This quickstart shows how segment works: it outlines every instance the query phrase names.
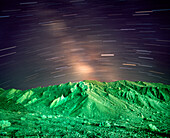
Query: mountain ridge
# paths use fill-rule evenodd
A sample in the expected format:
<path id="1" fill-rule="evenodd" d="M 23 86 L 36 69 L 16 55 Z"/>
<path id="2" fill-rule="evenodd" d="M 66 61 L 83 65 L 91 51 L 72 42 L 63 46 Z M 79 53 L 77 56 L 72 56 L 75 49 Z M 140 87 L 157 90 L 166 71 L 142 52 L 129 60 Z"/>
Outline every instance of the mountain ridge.
<path id="1" fill-rule="evenodd" d="M 12 89 L 6 90 L 0 89 L 0 96 L 7 100 L 9 102 L 10 100 L 15 101 L 15 105 L 19 104 L 25 107 L 29 106 L 33 104 L 37 104 L 39 102 L 45 103 L 50 109 L 58 107 L 59 105 L 66 104 L 66 102 L 70 102 L 76 99 L 79 104 L 75 107 L 78 108 L 78 105 L 83 105 L 80 103 L 84 101 L 84 105 L 88 101 L 94 104 L 98 110 L 100 104 L 102 103 L 105 109 L 106 103 L 111 106 L 114 102 L 115 105 L 113 107 L 120 105 L 123 109 L 125 106 L 124 102 L 129 102 L 129 103 L 137 105 L 141 107 L 163 108 L 162 105 L 163 102 L 168 102 L 170 98 L 169 97 L 169 93 L 170 89 L 169 85 L 164 85 L 160 83 L 159 84 L 155 83 L 139 82 L 133 82 L 124 80 L 113 82 L 101 82 L 93 80 L 86 80 L 74 83 L 69 82 L 65 84 L 56 85 L 52 86 L 44 87 L 39 87 L 22 91 L 23 90 Z M 98 109 L 97 107 L 98 104 Z M 74 113 L 69 113 L 72 114 Z"/>
<path id="2" fill-rule="evenodd" d="M 46 87 L 39 87 L 26 90 L 11 89 L 5 90 L 1 88 L 0 91 L 0 102 L 1 100 L 0 109 L 0 128 L 2 124 L 3 131 L 6 126 L 9 133 L 13 133 L 11 131 L 10 125 L 17 126 L 18 133 L 15 133 L 19 136 L 23 136 L 23 132 L 29 134 L 26 129 L 22 130 L 18 128 L 19 126 L 15 125 L 16 122 L 21 123 L 25 123 L 25 119 L 32 121 L 32 118 L 35 118 L 40 123 L 51 125 L 48 122 L 47 118 L 52 119 L 53 122 L 57 121 L 60 117 L 67 125 L 71 127 L 70 124 L 65 122 L 69 117 L 73 122 L 79 118 L 83 124 L 85 128 L 89 128 L 89 124 L 92 128 L 90 129 L 93 130 L 94 126 L 101 131 L 101 135 L 103 135 L 103 128 L 101 127 L 112 129 L 118 127 L 122 129 L 127 129 L 124 132 L 132 135 L 131 128 L 135 129 L 138 133 L 139 136 L 147 136 L 152 135 L 145 132 L 143 133 L 138 131 L 150 131 L 156 135 L 170 135 L 170 126 L 168 125 L 170 121 L 169 115 L 170 111 L 170 85 L 166 85 L 159 83 L 150 83 L 138 81 L 135 82 L 123 80 L 114 82 L 101 82 L 94 80 L 85 80 L 83 81 L 73 83 L 69 82 L 64 84 L 55 85 Z M 18 119 L 19 116 L 23 116 L 19 120 Z M 25 125 L 27 126 L 29 123 L 28 121 Z M 41 131 L 45 134 L 46 134 L 46 131 Z M 116 130 L 113 131 L 117 135 Z M 56 132 L 52 128 L 53 132 L 52 133 Z M 43 122 L 42 119 L 46 119 Z M 32 127 L 36 127 L 31 125 L 31 129 Z M 45 129 L 45 126 L 41 126 Z M 35 128 L 39 129 L 38 126 Z M 64 131 L 59 127 L 60 130 Z M 7 123 L 6 125 L 3 123 Z M 36 122 L 33 123 L 37 124 Z M 1 130 L 0 133 L 1 136 Z"/>

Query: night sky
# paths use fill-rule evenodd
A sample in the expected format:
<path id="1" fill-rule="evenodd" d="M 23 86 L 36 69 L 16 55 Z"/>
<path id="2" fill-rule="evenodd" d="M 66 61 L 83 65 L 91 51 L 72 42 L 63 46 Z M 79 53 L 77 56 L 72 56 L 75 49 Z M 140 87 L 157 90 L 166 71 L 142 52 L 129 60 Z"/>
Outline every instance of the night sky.
<path id="1" fill-rule="evenodd" d="M 6 89 L 12 88 L 23 89 L 52 85 L 69 82 L 75 82 L 90 79 L 94 79 L 100 81 L 109 81 L 124 80 L 138 81 L 157 82 L 170 84 L 170 5 L 168 5 L 167 0 L 34 0 L 0 0 L 0 87 Z"/>

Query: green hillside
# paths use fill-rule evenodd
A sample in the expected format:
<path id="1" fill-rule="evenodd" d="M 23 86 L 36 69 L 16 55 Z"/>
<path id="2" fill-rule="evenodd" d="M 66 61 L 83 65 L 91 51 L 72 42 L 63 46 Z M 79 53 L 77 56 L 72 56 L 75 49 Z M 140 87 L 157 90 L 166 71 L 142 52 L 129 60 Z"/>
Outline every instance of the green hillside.
<path id="1" fill-rule="evenodd" d="M 18 130 L 16 133 L 12 134 L 16 127 L 15 123 L 13 123 L 17 121 L 12 117 L 8 114 L 14 114 L 14 116 L 18 116 L 18 112 L 20 113 L 19 118 L 24 117 L 20 121 L 20 123 L 26 120 L 23 119 L 30 118 L 29 113 L 33 114 L 37 116 L 37 121 L 39 121 L 50 116 L 51 119 L 57 118 L 57 116 L 68 118 L 72 118 L 72 120 L 79 118 L 86 120 L 86 123 L 83 123 L 86 127 L 91 125 L 94 126 L 107 129 L 116 128 L 116 127 L 125 128 L 128 133 L 123 136 L 132 135 L 131 128 L 139 130 L 136 132 L 145 131 L 144 135 L 138 134 L 139 137 L 154 135 L 157 136 L 167 136 L 170 132 L 169 124 L 170 122 L 169 118 L 170 108 L 169 104 L 170 100 L 170 85 L 166 85 L 159 83 L 152 83 L 137 81 L 135 82 L 123 80 L 114 82 L 101 82 L 93 80 L 85 80 L 79 82 L 73 83 L 69 82 L 65 84 L 63 84 L 45 87 L 39 87 L 22 91 L 23 90 L 11 89 L 5 90 L 1 88 L 0 91 L 0 111 L 1 131 L 0 135 L 8 136 L 15 135 L 22 136 L 27 135 L 28 132 L 25 130 L 24 134 Z M 3 127 L 4 120 L 8 120 L 11 124 L 11 125 Z M 82 136 L 89 136 L 86 134 L 82 134 Z M 13 131 L 9 128 L 14 127 Z M 152 132 L 151 135 L 147 133 Z M 44 131 L 41 133 L 45 133 Z M 92 122 L 88 121 L 91 120 Z"/>

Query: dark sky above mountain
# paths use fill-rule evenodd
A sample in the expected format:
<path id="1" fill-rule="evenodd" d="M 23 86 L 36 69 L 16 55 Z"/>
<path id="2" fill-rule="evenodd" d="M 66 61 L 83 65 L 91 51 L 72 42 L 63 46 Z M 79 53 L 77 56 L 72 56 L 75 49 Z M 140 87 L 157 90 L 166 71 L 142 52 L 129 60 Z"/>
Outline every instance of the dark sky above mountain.
<path id="1" fill-rule="evenodd" d="M 159 0 L 27 0 L 1 0 L 0 3 L 0 87 L 7 89 L 8 88 L 28 89 L 33 87 L 53 85 L 62 83 L 79 81 L 87 79 L 94 79 L 100 81 L 107 81 L 124 80 L 158 82 L 170 84 L 170 67 L 169 63 L 170 55 L 170 6 L 167 1 Z"/>

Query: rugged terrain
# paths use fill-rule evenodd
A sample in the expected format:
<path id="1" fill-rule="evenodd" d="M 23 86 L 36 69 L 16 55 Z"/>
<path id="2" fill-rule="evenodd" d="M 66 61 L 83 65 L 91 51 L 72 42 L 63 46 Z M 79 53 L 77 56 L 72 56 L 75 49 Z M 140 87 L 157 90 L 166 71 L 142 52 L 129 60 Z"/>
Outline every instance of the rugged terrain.
<path id="1" fill-rule="evenodd" d="M 152 83 L 137 81 L 135 82 L 122 80 L 114 82 L 101 82 L 93 80 L 86 80 L 73 83 L 70 82 L 63 84 L 45 87 L 41 87 L 25 90 L 10 89 L 8 90 L 0 89 L 0 136 L 13 137 L 22 137 L 28 136 L 33 137 L 168 137 L 170 133 L 170 114 L 170 85 L 166 85 L 159 83 Z"/>

